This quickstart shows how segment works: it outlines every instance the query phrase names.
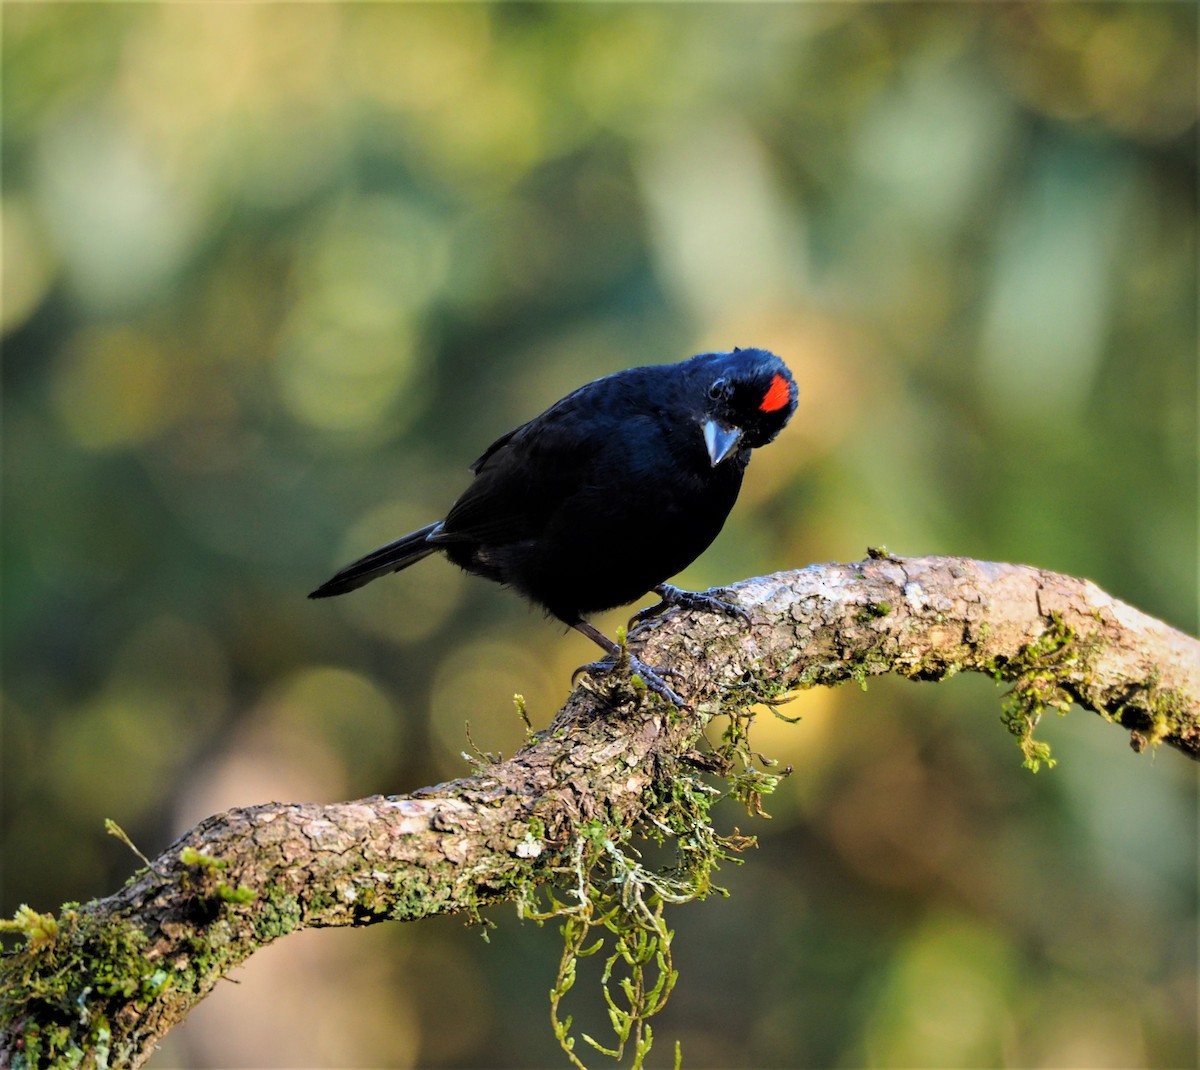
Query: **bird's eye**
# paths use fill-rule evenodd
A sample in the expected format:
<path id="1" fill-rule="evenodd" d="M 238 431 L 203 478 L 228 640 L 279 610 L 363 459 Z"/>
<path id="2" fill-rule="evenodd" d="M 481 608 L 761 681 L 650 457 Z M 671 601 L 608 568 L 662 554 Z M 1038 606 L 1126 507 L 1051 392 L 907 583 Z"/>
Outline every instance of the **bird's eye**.
<path id="1" fill-rule="evenodd" d="M 718 400 L 727 396 L 728 391 L 727 382 L 724 377 L 720 377 L 711 384 L 709 391 L 709 397 L 714 400 Z"/>

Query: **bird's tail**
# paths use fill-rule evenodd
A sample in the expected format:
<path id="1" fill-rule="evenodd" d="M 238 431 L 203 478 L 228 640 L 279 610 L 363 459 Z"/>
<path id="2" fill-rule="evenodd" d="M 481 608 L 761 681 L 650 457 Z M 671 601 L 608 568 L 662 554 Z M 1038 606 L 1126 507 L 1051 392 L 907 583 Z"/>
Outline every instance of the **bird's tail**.
<path id="1" fill-rule="evenodd" d="M 322 598 L 343 594 L 358 588 L 379 577 L 405 568 L 436 551 L 438 547 L 429 543 L 429 537 L 441 529 L 442 522 L 438 521 L 399 538 L 375 550 L 340 570 L 330 579 L 309 594 L 308 598 Z"/>

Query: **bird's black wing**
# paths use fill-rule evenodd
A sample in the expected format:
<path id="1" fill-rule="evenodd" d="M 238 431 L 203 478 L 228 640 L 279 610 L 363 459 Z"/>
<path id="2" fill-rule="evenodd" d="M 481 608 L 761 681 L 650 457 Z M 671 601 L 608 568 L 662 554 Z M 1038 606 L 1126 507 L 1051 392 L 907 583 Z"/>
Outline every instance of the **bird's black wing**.
<path id="1" fill-rule="evenodd" d="M 442 530 L 431 540 L 441 544 L 468 542 L 496 546 L 536 539 L 565 498 L 575 491 L 586 477 L 598 452 L 604 449 L 604 426 L 618 405 L 608 377 L 583 386 L 524 424 L 500 437 L 470 466 L 477 475 L 446 516 Z"/>
<path id="2" fill-rule="evenodd" d="M 617 377 L 610 375 L 583 385 L 565 396 L 538 415 L 521 425 L 497 438 L 469 467 L 477 476 L 493 457 L 515 439 L 522 440 L 537 432 L 540 425 L 545 425 L 544 430 L 550 430 L 553 425 L 569 424 L 578 412 L 581 402 L 585 405 L 594 403 L 613 391 L 613 381 Z"/>

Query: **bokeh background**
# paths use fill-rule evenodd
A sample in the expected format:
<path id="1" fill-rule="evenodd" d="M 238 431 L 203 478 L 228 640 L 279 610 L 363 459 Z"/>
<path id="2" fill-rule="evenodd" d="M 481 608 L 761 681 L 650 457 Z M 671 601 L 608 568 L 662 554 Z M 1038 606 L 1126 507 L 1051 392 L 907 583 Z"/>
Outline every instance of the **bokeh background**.
<path id="1" fill-rule="evenodd" d="M 1082 576 L 1182 629 L 1196 629 L 1196 371 L 1197 9 L 1192 3 L 649 5 L 7 5 L 3 6 L 3 912 L 109 893 L 138 863 L 103 827 L 113 817 L 149 855 L 210 811 L 275 799 L 330 801 L 409 789 L 465 773 L 468 742 L 510 755 L 524 736 L 510 696 L 524 693 L 536 725 L 547 723 L 592 647 L 506 593 L 435 560 L 341 601 L 309 603 L 304 594 L 352 556 L 442 514 L 488 442 L 580 383 L 613 370 L 743 344 L 783 354 L 802 384 L 798 417 L 756 461 L 720 541 L 680 579 L 694 587 L 888 548 L 1025 562 Z M 1032 777 L 997 720 L 1001 696 L 990 680 L 956 679 L 939 687 L 890 681 L 800 697 L 797 726 L 760 718 L 755 747 L 795 767 L 758 821 L 724 803 L 718 820 L 761 836 L 761 847 L 723 875 L 732 897 L 674 911 L 679 987 L 656 1027 L 662 1065 L 679 1038 L 687 1067 L 1175 1067 L 1196 1065 L 1196 769 L 1175 753 L 1133 755 L 1125 733 L 1082 711 L 1042 728 L 1061 765 Z M 489 944 L 459 920 L 296 935 L 258 955 L 168 1039 L 152 1067 L 564 1066 L 547 1021 L 559 937 L 497 908 Z M 581 979 L 571 1008 L 585 1031 L 605 1030 L 595 977 Z"/>

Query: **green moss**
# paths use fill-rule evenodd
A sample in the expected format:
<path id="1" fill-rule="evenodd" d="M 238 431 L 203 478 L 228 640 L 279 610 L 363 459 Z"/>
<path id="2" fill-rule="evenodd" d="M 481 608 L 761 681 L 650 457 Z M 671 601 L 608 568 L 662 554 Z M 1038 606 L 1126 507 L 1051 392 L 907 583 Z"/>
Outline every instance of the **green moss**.
<path id="1" fill-rule="evenodd" d="M 216 885 L 215 892 L 218 898 L 228 903 L 239 905 L 243 905 L 253 901 L 256 897 L 256 893 L 250 888 L 243 884 L 238 884 L 235 888 L 226 882 L 222 881 Z"/>
<path id="2" fill-rule="evenodd" d="M 934 651 L 922 660 L 912 664 L 895 666 L 897 674 L 911 681 L 928 682 L 942 682 L 958 674 L 963 668 L 962 663 L 956 659 L 949 657 L 942 651 Z"/>
<path id="3" fill-rule="evenodd" d="M 256 939 L 261 943 L 266 943 L 285 935 L 300 927 L 303 919 L 303 910 L 299 899 L 294 892 L 270 883 L 261 891 L 259 904 L 252 918 L 252 928 Z"/>
<path id="4" fill-rule="evenodd" d="M 141 860 L 143 866 L 148 867 L 152 864 L 146 856 L 132 841 L 126 832 L 117 822 L 110 818 L 106 818 L 104 823 L 106 833 L 116 838 Z"/>
<path id="5" fill-rule="evenodd" d="M 380 902 L 375 888 L 370 885 L 356 886 L 355 905 L 355 911 L 365 915 L 374 915 L 386 912 L 386 908 Z"/>
<path id="6" fill-rule="evenodd" d="M 868 603 L 859 609 L 855 616 L 855 622 L 860 623 L 865 623 L 885 617 L 891 613 L 893 608 L 890 602 L 882 601 L 877 603 Z"/>
<path id="7" fill-rule="evenodd" d="M 529 715 L 525 698 L 523 694 L 515 693 L 513 697 L 514 706 L 525 729 L 525 735 L 526 743 L 530 743 L 534 741 L 536 737 L 536 733 Z"/>
<path id="8" fill-rule="evenodd" d="M 328 913 L 338 905 L 336 896 L 333 892 L 324 888 L 316 888 L 308 898 L 307 903 L 308 913 L 318 915 Z"/>
<path id="9" fill-rule="evenodd" d="M 1150 696 L 1147 709 L 1151 724 L 1148 742 L 1155 746 L 1169 736 L 1179 736 L 1184 728 L 1191 724 L 1191 711 L 1193 704 L 1189 696 L 1175 689 L 1163 688 L 1156 688 L 1154 693 Z"/>
<path id="10" fill-rule="evenodd" d="M 18 909 L 12 920 L 0 920 L 0 933 L 18 933 L 24 936 L 31 951 L 37 951 L 53 946 L 58 937 L 58 921 L 53 915 L 39 913 L 23 903 Z"/>
<path id="11" fill-rule="evenodd" d="M 209 871 L 218 871 L 228 867 L 228 862 L 205 854 L 190 846 L 186 846 L 180 850 L 179 858 L 181 863 L 190 867 L 200 867 Z"/>
<path id="12" fill-rule="evenodd" d="M 659 769 L 644 798 L 643 818 L 635 830 L 623 829 L 601 814 L 582 824 L 563 853 L 566 886 L 536 888 L 527 879 L 517 888 L 521 916 L 541 923 L 551 919 L 562 922 L 563 950 L 551 996 L 551 1019 L 555 1034 L 573 1066 L 582 1067 L 577 1040 L 615 1060 L 630 1056 L 632 1068 L 642 1067 L 654 1040 L 649 1020 L 664 1007 L 677 979 L 671 956 L 672 933 L 665 920 L 667 907 L 727 892 L 714 881 L 718 869 L 757 841 L 736 831 L 724 837 L 714 829 L 711 807 L 722 798 L 736 798 L 754 815 L 766 817 L 761 802 L 790 770 L 773 771 L 774 763 L 750 750 L 749 733 L 755 703 L 779 699 L 790 689 L 752 673 L 740 686 L 724 692 L 720 714 L 730 719 L 719 741 L 705 754 L 694 753 Z M 563 1013 L 583 959 L 606 954 L 599 981 L 614 1037 L 611 1045 L 572 1030 L 572 1016 Z M 666 864 L 650 867 L 645 863 L 638 838 L 674 851 Z M 712 786 L 701 777 L 705 771 L 724 779 L 724 791 Z"/>
<path id="13" fill-rule="evenodd" d="M 1057 612 L 1048 616 L 1049 623 L 1043 633 L 1025 645 L 1012 658 L 996 658 L 988 667 L 996 679 L 1011 682 L 1001 716 L 1002 722 L 1017 739 L 1023 755 L 1023 766 L 1036 773 L 1044 762 L 1050 769 L 1056 764 L 1048 744 L 1034 739 L 1034 733 L 1044 713 L 1050 708 L 1061 715 L 1068 712 L 1081 687 L 1086 690 L 1090 662 L 1101 648 L 1098 636 L 1079 637 Z"/>
<path id="14" fill-rule="evenodd" d="M 199 899 L 215 899 L 234 905 L 243 905 L 253 901 L 256 897 L 254 890 L 243 884 L 233 886 L 217 875 L 228 867 L 228 861 L 204 854 L 190 846 L 185 846 L 179 853 L 180 862 L 191 870 L 196 870 L 197 874 L 184 873 L 185 887 L 195 891 Z"/>
<path id="15" fill-rule="evenodd" d="M 864 693 L 868 688 L 867 681 L 869 677 L 888 673 L 893 667 L 893 659 L 882 653 L 880 649 L 874 648 L 857 653 L 843 664 L 843 670 L 846 676 L 857 684 Z"/>
<path id="16" fill-rule="evenodd" d="M 1190 711 L 1193 702 L 1188 695 L 1177 690 L 1159 686 L 1159 675 L 1153 672 L 1147 684 L 1106 717 L 1119 723 L 1131 731 L 1131 745 L 1136 752 L 1156 747 L 1165 739 L 1182 735 L 1191 726 Z"/>
<path id="17" fill-rule="evenodd" d="M 862 690 L 867 691 L 869 677 L 888 673 L 895 668 L 894 659 L 883 652 L 882 647 L 878 645 L 862 650 L 848 650 L 847 657 L 824 662 L 813 662 L 802 670 L 792 686 L 797 690 L 804 690 L 816 687 L 835 687 L 852 680 Z"/>
<path id="18" fill-rule="evenodd" d="M 35 945 L 33 938 L 23 948 L 0 957 L 0 1019 L 19 1036 L 22 1047 L 13 1062 L 14 1070 L 42 1066 L 76 1066 L 86 1061 L 95 1066 L 119 1065 L 132 1059 L 133 1051 L 113 1050 L 108 1016 L 130 1000 L 149 1003 L 175 982 L 162 963 L 146 959 L 148 940 L 142 931 L 119 918 L 102 919 L 68 908 L 54 921 L 55 939 Z"/>
<path id="19" fill-rule="evenodd" d="M 533 892 L 522 898 L 523 916 L 541 922 L 555 918 L 562 921 L 563 950 L 551 996 L 551 1021 L 556 1036 L 572 1064 L 581 1070 L 585 1066 L 577 1054 L 572 1015 L 562 1015 L 563 1001 L 576 983 L 580 961 L 608 950 L 599 981 L 615 1040 L 609 1047 L 585 1033 L 579 1035 L 593 1050 L 619 1061 L 631 1049 L 633 1069 L 642 1067 L 653 1043 L 653 1032 L 647 1021 L 664 1007 L 678 978 L 671 956 L 672 931 L 665 925 L 665 905 L 701 897 L 709 892 L 709 883 L 692 879 L 712 867 L 696 866 L 681 847 L 678 866 L 658 872 L 645 867 L 631 841 L 631 831 L 614 829 L 595 819 L 580 827 L 573 841 L 571 895 L 564 900 L 547 890 L 545 908 L 539 907 Z"/>

